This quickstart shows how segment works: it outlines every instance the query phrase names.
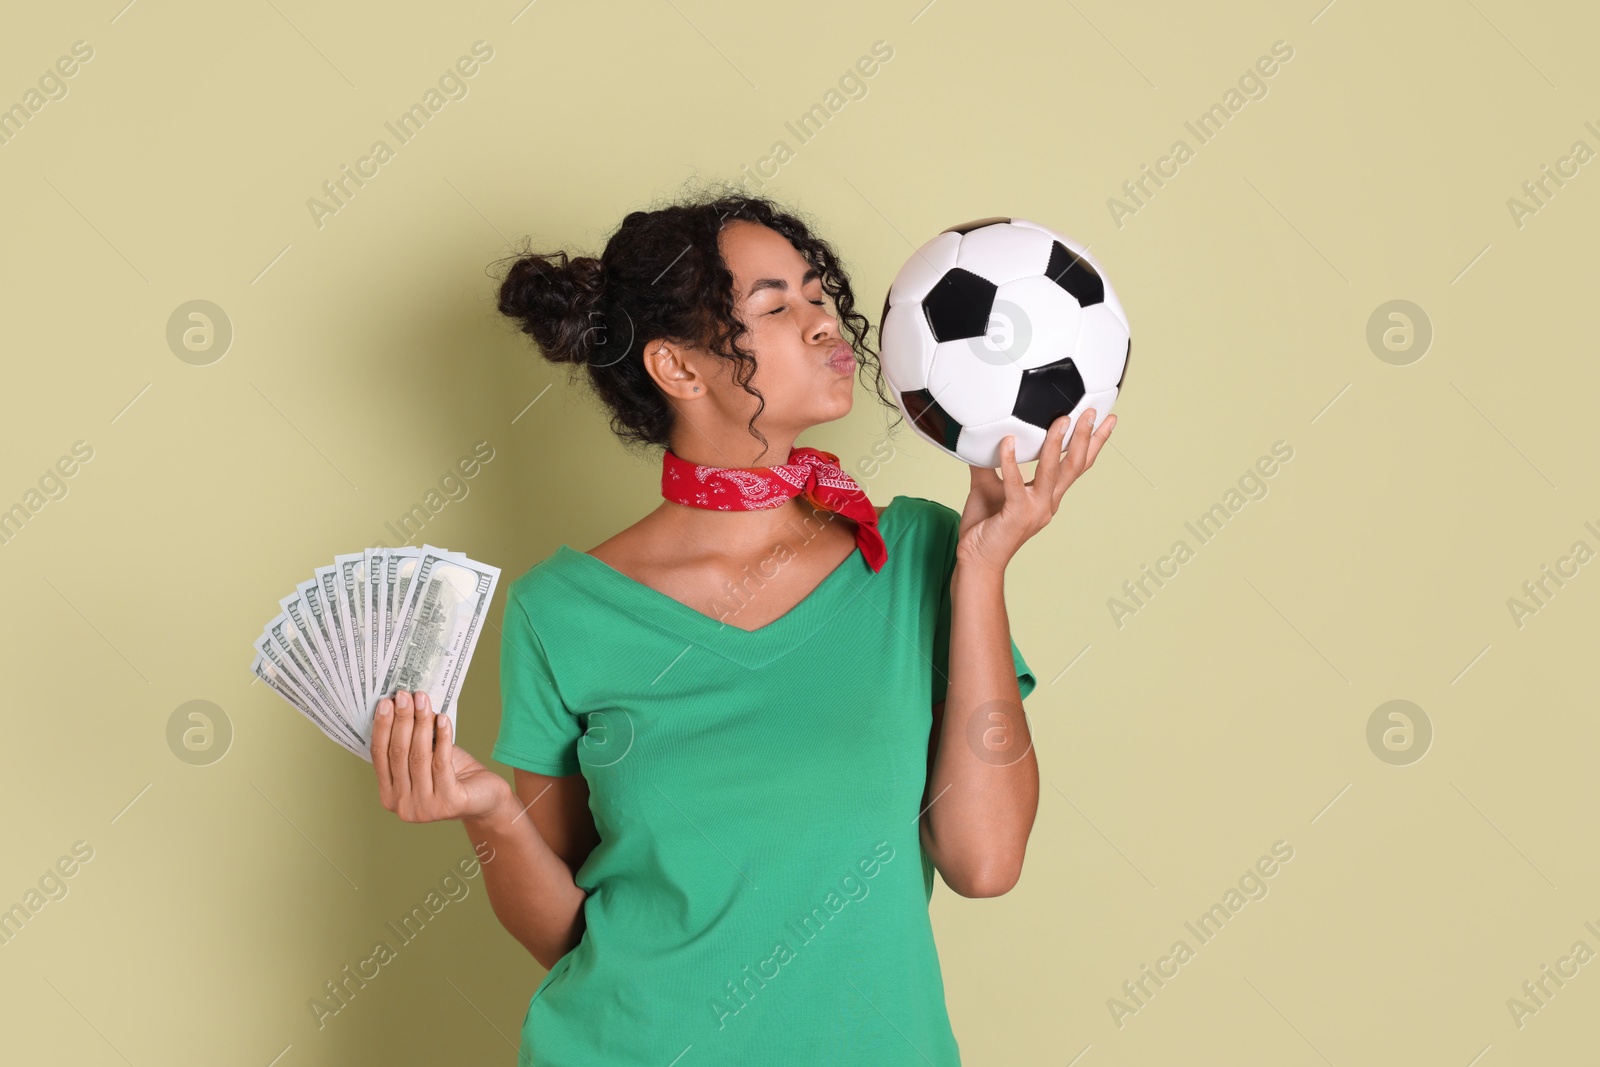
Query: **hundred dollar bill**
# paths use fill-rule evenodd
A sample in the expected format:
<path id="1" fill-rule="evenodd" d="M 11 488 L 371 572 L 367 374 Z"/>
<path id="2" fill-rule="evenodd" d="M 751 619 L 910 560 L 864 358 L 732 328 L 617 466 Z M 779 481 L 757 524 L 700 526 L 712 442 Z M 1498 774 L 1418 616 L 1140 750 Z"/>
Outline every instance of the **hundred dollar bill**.
<path id="1" fill-rule="evenodd" d="M 355 678 L 355 662 L 348 630 L 341 608 L 343 597 L 337 566 L 332 565 L 315 569 L 314 575 L 322 594 L 322 601 L 336 642 L 340 666 L 349 694 L 349 706 L 357 710 L 361 706 Z"/>
<path id="2" fill-rule="evenodd" d="M 336 712 L 325 704 L 292 661 L 286 650 L 269 630 L 260 636 L 252 647 L 302 699 L 297 705 L 327 734 L 341 738 L 354 750 L 362 747 L 363 743 Z"/>
<path id="3" fill-rule="evenodd" d="M 331 618 L 324 601 L 324 595 L 320 583 L 314 578 L 300 584 L 296 589 L 308 610 L 314 638 L 327 675 L 331 676 L 335 689 L 335 695 L 340 697 L 342 706 L 353 709 L 354 705 L 348 702 L 350 691 L 348 681 L 344 674 L 338 642 L 335 634 L 336 624 Z"/>
<path id="4" fill-rule="evenodd" d="M 359 552 L 334 556 L 340 597 L 340 610 L 353 662 L 353 673 L 358 709 L 369 709 L 368 695 L 370 691 L 367 670 L 367 651 L 363 625 L 364 614 L 362 601 L 364 589 L 363 554 Z M 370 709 L 366 716 L 370 720 Z"/>
<path id="5" fill-rule="evenodd" d="M 312 661 L 313 657 L 286 616 L 280 613 L 267 624 L 264 634 L 282 654 L 284 661 L 282 668 L 291 674 L 302 690 L 317 703 L 318 707 L 332 719 L 342 721 L 338 700 L 323 682 Z"/>
<path id="6" fill-rule="evenodd" d="M 293 684 L 258 652 L 252 664 L 252 672 L 281 697 L 314 724 L 326 736 L 342 747 L 370 761 L 370 753 L 359 749 L 341 732 L 332 730 L 322 722 L 320 716 L 309 709 L 306 699 Z"/>
<path id="7" fill-rule="evenodd" d="M 427 692 L 433 710 L 448 716 L 454 729 L 458 693 L 488 611 L 500 571 L 495 567 L 446 555 L 443 550 L 423 546 L 396 636 L 395 647 L 378 696 L 387 696 L 398 690 Z M 367 706 L 363 725 L 366 736 L 370 737 L 370 723 L 377 699 Z"/>
<path id="8" fill-rule="evenodd" d="M 400 612 L 406 601 L 410 583 L 421 555 L 420 549 L 403 547 L 388 551 L 384 560 L 386 598 L 384 608 L 384 654 L 381 671 L 377 672 L 380 682 L 386 677 L 393 655 Z"/>
<path id="9" fill-rule="evenodd" d="M 320 712 L 314 710 L 315 704 L 287 675 L 272 664 L 260 649 L 265 639 L 264 635 L 251 646 L 256 650 L 251 669 L 253 673 L 309 719 L 320 719 Z"/>
<path id="10" fill-rule="evenodd" d="M 308 665 L 315 673 L 330 697 L 338 704 L 341 688 L 336 675 L 332 672 L 331 663 L 325 655 L 308 607 L 298 589 L 278 602 L 284 615 L 292 624 L 302 648 L 303 668 Z M 340 706 L 341 713 L 347 710 Z"/>
<path id="11" fill-rule="evenodd" d="M 368 548 L 363 553 L 363 574 L 365 579 L 364 600 L 365 635 L 368 647 L 367 678 L 367 690 L 369 694 L 375 691 L 378 682 L 384 653 L 382 625 L 383 614 L 380 596 L 383 591 L 383 554 L 386 550 L 379 548 Z"/>
<path id="12" fill-rule="evenodd" d="M 364 749 L 365 743 L 350 724 L 347 716 L 337 704 L 330 705 L 315 677 L 304 672 L 274 631 L 270 627 L 255 648 L 272 665 L 278 667 L 285 680 L 298 687 L 320 728 L 343 741 L 353 749 Z"/>

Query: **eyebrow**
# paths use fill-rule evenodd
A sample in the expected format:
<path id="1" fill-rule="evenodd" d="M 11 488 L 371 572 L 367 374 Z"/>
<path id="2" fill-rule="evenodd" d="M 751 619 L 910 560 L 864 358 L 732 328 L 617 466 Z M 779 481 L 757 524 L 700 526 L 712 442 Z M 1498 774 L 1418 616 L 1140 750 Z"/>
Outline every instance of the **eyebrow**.
<path id="1" fill-rule="evenodd" d="M 748 297 L 752 297 L 757 293 L 765 289 L 777 289 L 787 291 L 789 286 L 786 280 L 778 278 L 763 278 L 755 281 L 749 290 Z M 802 287 L 821 276 L 817 267 L 812 267 L 802 276 Z"/>

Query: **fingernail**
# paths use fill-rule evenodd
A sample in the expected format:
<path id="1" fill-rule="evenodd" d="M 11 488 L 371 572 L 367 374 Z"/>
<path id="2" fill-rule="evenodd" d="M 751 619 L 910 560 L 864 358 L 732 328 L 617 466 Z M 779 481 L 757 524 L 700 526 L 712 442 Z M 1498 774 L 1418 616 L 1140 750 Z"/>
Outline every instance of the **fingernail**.
<path id="1" fill-rule="evenodd" d="M 426 711 L 431 711 L 429 698 L 427 693 L 423 692 L 419 692 L 416 696 L 417 707 L 421 710 Z"/>
<path id="2" fill-rule="evenodd" d="M 406 711 L 410 710 L 410 698 L 408 693 L 404 691 L 399 691 L 396 696 L 395 701 L 397 709 L 402 711 Z"/>
<path id="3" fill-rule="evenodd" d="M 390 701 L 386 699 L 380 701 L 377 709 L 377 713 L 380 717 L 389 715 L 393 709 Z"/>

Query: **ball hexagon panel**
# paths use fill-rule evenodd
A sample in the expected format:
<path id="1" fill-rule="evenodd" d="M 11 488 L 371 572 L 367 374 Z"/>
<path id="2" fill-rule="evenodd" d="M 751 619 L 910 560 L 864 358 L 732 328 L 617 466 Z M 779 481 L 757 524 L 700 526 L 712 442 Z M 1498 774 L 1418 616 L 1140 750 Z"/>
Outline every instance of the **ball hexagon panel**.
<path id="1" fill-rule="evenodd" d="M 889 307 L 881 321 L 880 334 L 882 351 L 880 359 L 885 377 L 902 391 L 926 389 L 936 343 L 926 327 L 921 305 L 916 302 Z"/>
<path id="2" fill-rule="evenodd" d="M 1110 411 L 1118 395 L 1118 390 L 1114 389 L 1087 393 L 1072 413 L 1072 427 L 1076 427 L 1077 419 L 1080 414 L 1087 409 L 1093 407 L 1096 411 L 1096 417 L 1092 427 L 1097 430 L 1105 417 Z"/>
<path id="3" fill-rule="evenodd" d="M 1048 364 L 1077 352 L 1084 311 L 1068 293 L 1041 273 L 1001 285 L 996 292 L 991 313 L 991 349 L 996 353 L 993 362 L 1003 361 L 1002 350 L 1009 347 L 1010 360 L 1023 370 Z"/>
<path id="4" fill-rule="evenodd" d="M 1051 236 L 1055 240 L 1059 240 L 1071 247 L 1075 244 L 1071 239 L 1033 221 L 1021 218 L 1013 218 L 1009 220 L 1012 225 L 1019 227 L 1032 229 Z M 1074 251 L 1082 251 L 1082 248 L 1073 248 Z"/>
<path id="5" fill-rule="evenodd" d="M 991 421 L 1012 412 L 1024 372 L 1015 366 L 985 364 L 974 356 L 972 345 L 982 345 L 982 340 L 969 340 L 942 342 L 936 348 L 927 388 L 943 410 L 963 425 Z"/>
<path id="6" fill-rule="evenodd" d="M 1106 279 L 1106 273 L 1098 260 L 1079 242 L 1067 235 L 1061 234 L 1039 224 L 1025 219 L 1015 218 L 1011 220 L 1013 226 L 1031 229 L 1048 234 L 1068 250 L 1087 262 L 1102 279 Z M 1104 301 L 1112 307 L 1117 317 L 1123 324 L 1124 328 L 1128 329 L 1128 318 L 1114 290 L 1108 285 L 1105 291 Z"/>
<path id="7" fill-rule="evenodd" d="M 955 267 L 962 234 L 945 231 L 919 249 L 904 264 L 891 285 L 886 304 L 892 306 L 921 301 L 943 275 Z"/>
<path id="8" fill-rule="evenodd" d="M 1075 350 L 1076 362 L 1088 390 L 1096 391 L 1120 386 L 1121 376 L 1125 367 L 1129 340 L 1126 328 L 1106 304 L 1101 304 L 1083 310 L 1081 330 Z"/>
<path id="9" fill-rule="evenodd" d="M 1006 435 L 1016 434 L 1016 455 L 1021 463 L 1031 454 L 1037 454 L 1045 441 L 1046 431 L 1025 421 L 1008 416 L 999 420 L 983 424 L 966 426 L 961 429 L 955 450 L 959 458 L 970 464 L 992 468 L 1001 467 L 999 445 Z"/>
<path id="10" fill-rule="evenodd" d="M 1104 303 L 1122 324 L 1125 331 L 1131 332 L 1127 315 L 1113 288 L 1108 285 L 1106 291 Z M 1091 259 L 1089 261 L 1094 265 L 1097 271 L 1101 271 L 1102 278 L 1106 277 L 1100 266 Z"/>
<path id="11" fill-rule="evenodd" d="M 976 229 L 962 237 L 955 265 L 999 285 L 1043 273 L 1052 256 L 1053 237 L 1034 230 L 1016 227 L 1007 222 Z"/>

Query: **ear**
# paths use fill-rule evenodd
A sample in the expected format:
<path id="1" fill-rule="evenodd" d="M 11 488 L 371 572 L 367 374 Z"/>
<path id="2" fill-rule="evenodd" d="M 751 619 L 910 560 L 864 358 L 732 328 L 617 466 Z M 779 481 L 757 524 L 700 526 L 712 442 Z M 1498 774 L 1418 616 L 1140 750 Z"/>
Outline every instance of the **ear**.
<path id="1" fill-rule="evenodd" d="M 660 389 L 669 397 L 679 400 L 689 400 L 709 395 L 709 382 L 696 363 L 693 348 L 664 338 L 653 338 L 645 345 L 642 357 L 645 368 Z"/>

